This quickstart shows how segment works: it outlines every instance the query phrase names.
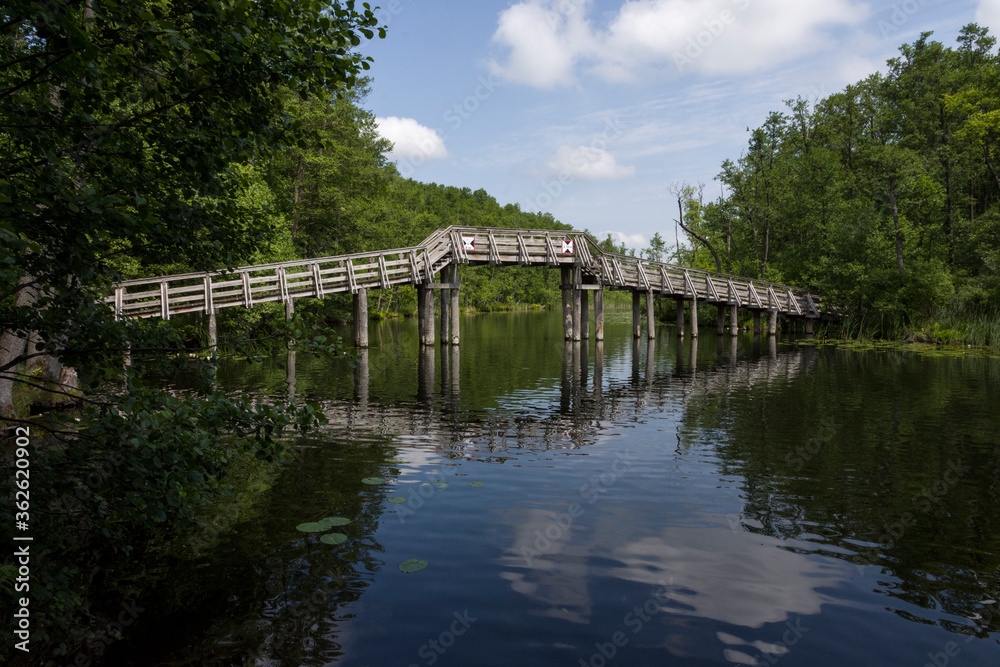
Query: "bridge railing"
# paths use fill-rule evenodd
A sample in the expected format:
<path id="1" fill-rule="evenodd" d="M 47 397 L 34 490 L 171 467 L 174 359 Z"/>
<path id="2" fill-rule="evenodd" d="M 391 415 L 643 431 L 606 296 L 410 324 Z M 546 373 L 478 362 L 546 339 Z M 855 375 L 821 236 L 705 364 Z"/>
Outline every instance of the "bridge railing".
<path id="1" fill-rule="evenodd" d="M 820 299 L 801 289 L 775 283 L 703 271 L 601 250 L 595 239 L 583 232 L 450 226 L 436 231 L 417 246 L 395 249 L 243 267 L 226 271 L 191 273 L 119 282 L 113 295 L 105 298 L 119 316 L 168 318 L 174 314 L 212 311 L 219 308 L 283 301 L 305 297 L 322 298 L 327 295 L 400 285 L 433 283 L 434 274 L 452 263 L 539 266 L 580 266 L 586 282 L 612 288 L 647 292 L 680 299 L 691 299 L 760 310 L 775 310 L 792 316 L 819 317 Z"/>

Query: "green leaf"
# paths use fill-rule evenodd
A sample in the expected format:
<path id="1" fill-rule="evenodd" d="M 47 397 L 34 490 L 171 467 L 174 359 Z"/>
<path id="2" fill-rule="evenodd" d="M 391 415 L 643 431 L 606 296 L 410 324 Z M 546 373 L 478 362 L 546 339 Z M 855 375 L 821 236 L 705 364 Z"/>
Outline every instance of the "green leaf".
<path id="1" fill-rule="evenodd" d="M 386 480 L 382 477 L 366 477 L 361 480 L 363 484 L 372 485 L 377 485 L 384 484 Z"/>
<path id="2" fill-rule="evenodd" d="M 329 526 L 321 522 L 307 522 L 297 525 L 297 530 L 304 532 L 321 532 L 329 529 Z"/>
<path id="3" fill-rule="evenodd" d="M 341 526 L 349 524 L 351 522 L 349 518 L 339 517 L 328 517 L 321 519 L 318 523 L 324 524 L 330 526 Z"/>
<path id="4" fill-rule="evenodd" d="M 330 533 L 324 535 L 320 537 L 320 541 L 324 543 L 333 545 L 340 544 L 344 542 L 348 539 L 346 534 L 341 533 Z"/>
<path id="5" fill-rule="evenodd" d="M 398 504 L 402 504 L 406 502 L 406 498 L 402 497 L 391 497 L 386 500 L 391 503 Z"/>
<path id="6" fill-rule="evenodd" d="M 466 485 L 477 488 L 484 487 L 487 485 L 483 482 L 475 481 L 474 482 L 470 482 Z"/>
<path id="7" fill-rule="evenodd" d="M 410 573 L 422 570 L 428 566 L 428 561 L 414 558 L 406 560 L 399 564 L 398 568 L 405 573 Z"/>

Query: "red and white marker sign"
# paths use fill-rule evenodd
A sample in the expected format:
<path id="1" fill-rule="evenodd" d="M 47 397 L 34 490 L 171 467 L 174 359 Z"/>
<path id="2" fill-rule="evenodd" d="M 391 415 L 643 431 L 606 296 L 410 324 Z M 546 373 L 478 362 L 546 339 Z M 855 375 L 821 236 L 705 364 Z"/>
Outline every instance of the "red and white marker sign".
<path id="1" fill-rule="evenodd" d="M 475 244 L 476 236 L 470 236 L 462 235 L 463 250 L 467 252 L 471 251 L 475 251 Z"/>
<path id="2" fill-rule="evenodd" d="M 562 254 L 574 254 L 574 239 L 566 239 L 562 241 Z"/>

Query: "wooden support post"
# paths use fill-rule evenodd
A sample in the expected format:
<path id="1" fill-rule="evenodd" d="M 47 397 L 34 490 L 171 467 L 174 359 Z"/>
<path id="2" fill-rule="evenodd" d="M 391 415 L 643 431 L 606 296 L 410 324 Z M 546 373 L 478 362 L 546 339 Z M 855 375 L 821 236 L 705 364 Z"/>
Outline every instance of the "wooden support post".
<path id="1" fill-rule="evenodd" d="M 219 309 L 217 308 L 212 308 L 208 315 L 208 347 L 211 349 L 215 349 L 218 343 L 217 328 L 217 316 Z"/>
<path id="2" fill-rule="evenodd" d="M 676 302 L 677 309 L 676 322 L 677 334 L 680 338 L 684 336 L 685 317 L 684 312 L 684 301 L 681 299 L 677 299 Z"/>
<path id="3" fill-rule="evenodd" d="M 294 303 L 293 299 L 289 298 L 284 304 L 285 308 L 285 316 L 286 320 L 291 320 L 294 315 Z"/>
<path id="4" fill-rule="evenodd" d="M 369 347 L 368 326 L 369 317 L 368 312 L 367 293 L 367 289 L 361 289 L 353 295 L 353 313 L 355 346 L 363 349 Z"/>
<path id="5" fill-rule="evenodd" d="M 735 337 L 738 333 L 738 306 L 734 304 L 730 306 L 730 334 Z"/>
<path id="6" fill-rule="evenodd" d="M 805 321 L 805 332 L 807 336 L 814 336 L 814 320 L 811 318 L 807 318 Z"/>
<path id="7" fill-rule="evenodd" d="M 580 290 L 581 296 L 581 331 L 582 339 L 586 340 L 589 339 L 590 334 L 589 315 L 589 290 Z"/>
<path id="8" fill-rule="evenodd" d="M 717 305 L 717 334 L 721 336 L 724 334 L 725 316 L 725 306 L 720 304 L 721 305 Z"/>
<path id="9" fill-rule="evenodd" d="M 640 313 L 641 297 L 639 291 L 632 291 L 632 311 L 633 333 L 633 338 L 638 339 L 641 335 L 641 320 Z"/>
<path id="10" fill-rule="evenodd" d="M 573 269 L 572 275 L 573 277 L 573 329 L 572 341 L 580 341 L 582 338 L 582 291 L 578 287 L 582 279 L 582 269 L 578 266 Z"/>
<path id="11" fill-rule="evenodd" d="M 562 299 L 564 324 L 564 336 L 565 340 L 572 340 L 573 332 L 573 290 L 572 285 L 573 275 L 573 271 L 572 267 L 563 266 L 561 269 Z"/>
<path id="12" fill-rule="evenodd" d="M 651 290 L 646 293 L 647 327 L 647 335 L 649 339 L 655 339 L 655 300 L 653 291 Z"/>
<path id="13" fill-rule="evenodd" d="M 460 341 L 460 320 L 459 297 L 459 288 L 452 288 L 450 292 L 451 305 L 450 312 L 451 316 L 450 335 L 450 339 L 451 345 L 459 345 Z M 452 264 L 452 284 L 459 285 L 459 269 L 457 264 Z"/>
<path id="14" fill-rule="evenodd" d="M 690 323 L 692 340 L 698 336 L 698 313 L 697 309 L 698 305 L 697 298 L 692 298 L 690 305 Z"/>
<path id="15" fill-rule="evenodd" d="M 446 289 L 439 290 L 440 306 L 440 344 L 445 345 L 450 345 L 450 334 L 449 329 L 451 321 L 450 312 L 450 307 L 451 301 L 450 294 L 450 290 Z M 442 283 L 450 283 L 451 265 L 442 269 L 441 274 Z"/>
<path id="16" fill-rule="evenodd" d="M 753 310 L 753 328 L 752 330 L 754 335 L 759 335 L 761 331 L 760 315 L 761 315 L 759 310 Z"/>
<path id="17" fill-rule="evenodd" d="M 435 341 L 435 319 L 433 291 L 428 287 L 424 285 L 418 285 L 418 306 L 422 311 L 422 317 L 419 318 L 418 325 L 419 331 L 420 345 L 434 345 Z"/>
<path id="18" fill-rule="evenodd" d="M 598 341 L 604 341 L 604 307 L 603 288 L 596 291 L 594 295 L 595 325 L 595 339 Z"/>
<path id="19" fill-rule="evenodd" d="M 777 310 L 771 310 L 769 313 L 768 333 L 771 337 L 777 334 L 777 328 L 778 314 Z"/>

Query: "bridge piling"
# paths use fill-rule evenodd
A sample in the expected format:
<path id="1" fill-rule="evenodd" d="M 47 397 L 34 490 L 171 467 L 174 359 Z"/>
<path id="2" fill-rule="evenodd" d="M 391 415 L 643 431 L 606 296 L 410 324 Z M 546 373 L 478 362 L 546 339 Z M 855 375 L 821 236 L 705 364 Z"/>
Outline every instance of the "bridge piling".
<path id="1" fill-rule="evenodd" d="M 418 329 L 421 346 L 434 345 L 435 341 L 435 324 L 434 299 L 432 290 L 426 285 L 417 285 L 418 299 Z"/>
<path id="2" fill-rule="evenodd" d="M 451 275 L 451 283 L 456 286 L 450 290 L 450 297 L 451 303 L 450 312 L 451 316 L 450 333 L 450 339 L 451 345 L 456 346 L 460 344 L 460 316 L 459 301 L 460 291 L 458 287 L 460 281 L 458 264 L 452 264 Z"/>
<path id="3" fill-rule="evenodd" d="M 647 335 L 650 340 L 655 339 L 655 299 L 653 291 L 649 290 L 646 294 L 647 326 Z"/>
<path id="4" fill-rule="evenodd" d="M 449 289 L 439 289 L 440 309 L 440 345 L 450 345 L 450 335 L 449 328 L 451 323 L 450 310 L 451 301 Z M 441 275 L 442 283 L 450 283 L 451 266 L 441 269 Z"/>
<path id="5" fill-rule="evenodd" d="M 603 288 L 596 291 L 594 295 L 595 327 L 595 339 L 598 341 L 604 341 L 604 313 L 603 292 Z"/>
<path id="6" fill-rule="evenodd" d="M 573 334 L 573 273 L 572 267 L 562 266 L 561 270 L 562 298 L 564 326 L 564 339 L 568 341 L 572 340 Z"/>
<path id="7" fill-rule="evenodd" d="M 359 289 L 352 297 L 355 346 L 362 349 L 367 348 L 369 344 L 368 331 L 368 314 L 367 289 Z"/>
<path id="8" fill-rule="evenodd" d="M 735 337 L 738 333 L 738 306 L 734 304 L 730 306 L 730 311 L 729 315 L 730 319 L 730 334 Z"/>
<path id="9" fill-rule="evenodd" d="M 582 291 L 579 287 L 582 281 L 582 270 L 578 265 L 572 271 L 573 281 L 572 279 L 573 299 L 573 324 L 572 341 L 580 341 L 582 337 L 581 332 L 583 324 L 582 319 Z"/>
<path id="10" fill-rule="evenodd" d="M 217 315 L 220 309 L 216 308 L 212 308 L 208 314 L 208 345 L 209 349 L 213 350 L 217 348 L 218 341 L 217 330 Z"/>
<path id="11" fill-rule="evenodd" d="M 771 336 L 775 336 L 777 332 L 777 328 L 778 314 L 777 310 L 769 310 L 768 333 Z"/>
<path id="12" fill-rule="evenodd" d="M 717 334 L 720 336 L 724 334 L 725 322 L 725 306 L 720 303 L 717 307 Z"/>
<path id="13" fill-rule="evenodd" d="M 692 298 L 690 306 L 691 333 L 692 339 L 696 338 L 698 335 L 698 323 L 697 298 Z"/>
<path id="14" fill-rule="evenodd" d="M 583 340 L 588 340 L 590 336 L 589 313 L 589 290 L 579 290 L 581 297 L 581 335 Z"/>
<path id="15" fill-rule="evenodd" d="M 806 335 L 810 337 L 814 335 L 814 320 L 811 318 L 807 318 L 805 321 L 805 331 Z"/>
<path id="16" fill-rule="evenodd" d="M 633 334 L 633 338 L 638 339 L 641 335 L 640 301 L 640 294 L 638 290 L 632 291 L 632 312 Z"/>
<path id="17" fill-rule="evenodd" d="M 682 338 L 684 335 L 685 318 L 684 311 L 684 301 L 681 299 L 676 299 L 676 304 L 677 308 L 676 319 L 677 336 Z"/>
<path id="18" fill-rule="evenodd" d="M 760 320 L 761 314 L 759 310 L 753 310 L 753 327 L 752 331 L 755 336 L 761 334 L 761 325 Z"/>

